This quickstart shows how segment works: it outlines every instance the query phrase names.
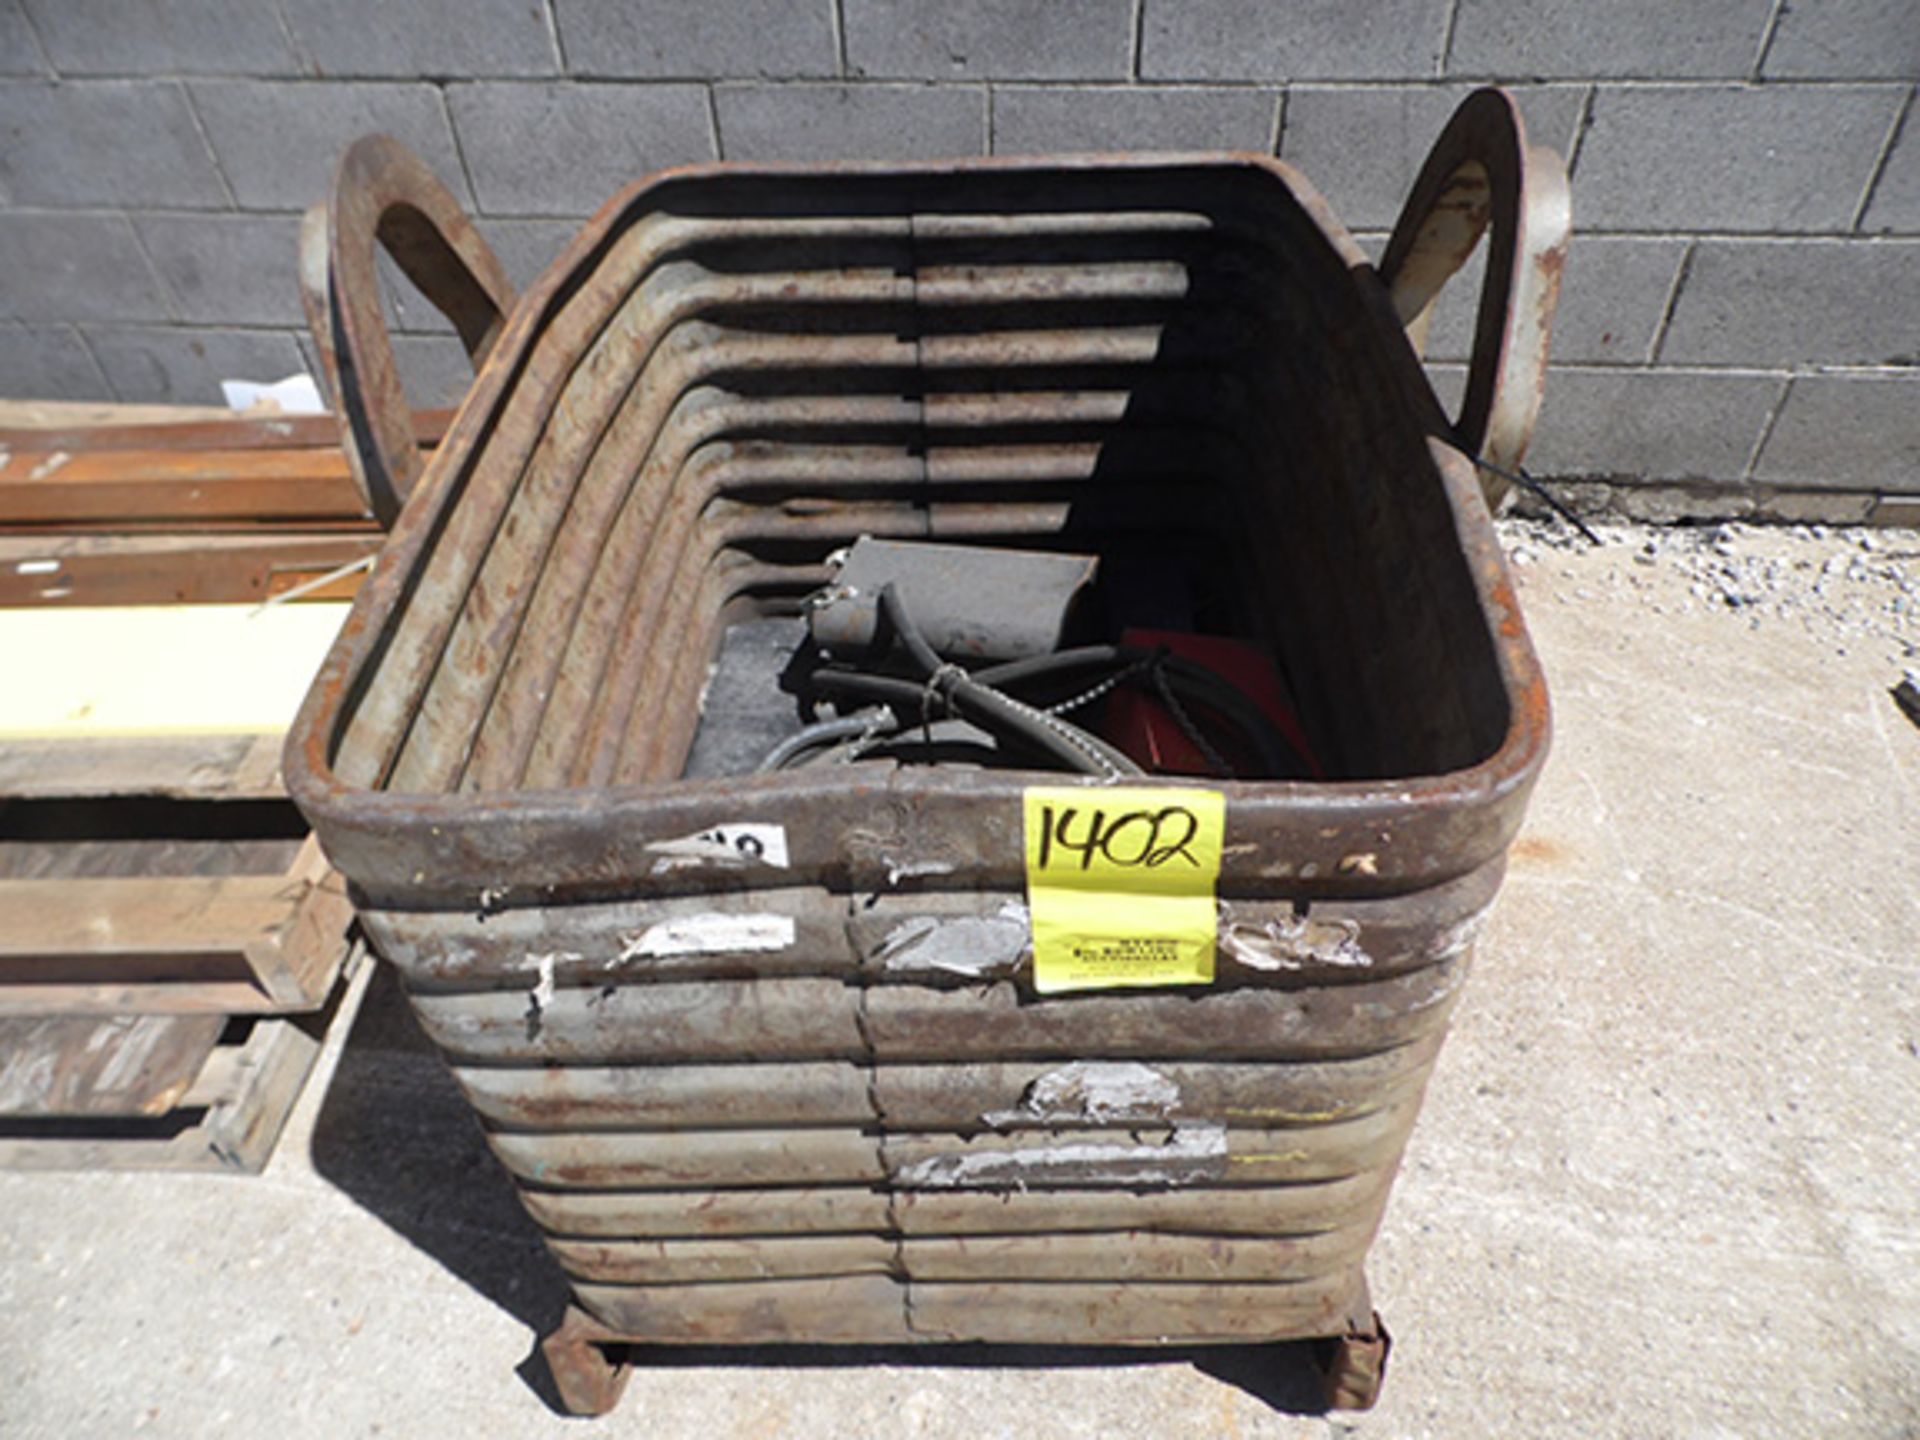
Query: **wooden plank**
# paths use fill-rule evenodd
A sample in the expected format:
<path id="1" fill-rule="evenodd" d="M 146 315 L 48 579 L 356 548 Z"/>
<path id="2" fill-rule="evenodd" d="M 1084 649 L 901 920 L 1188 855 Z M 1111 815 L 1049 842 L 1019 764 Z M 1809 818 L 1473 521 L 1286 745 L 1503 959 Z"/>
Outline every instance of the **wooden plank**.
<path id="1" fill-rule="evenodd" d="M 153 1119 L 88 1122 L 80 1119 L 0 1121 L 0 1169 L 49 1170 L 165 1170 L 258 1173 L 265 1165 L 324 1045 L 352 1024 L 371 972 L 371 961 L 358 946 L 343 961 L 340 980 L 322 1011 L 299 1018 L 263 1018 L 253 1021 L 243 1038 L 216 1048 L 208 1063 L 220 1065 L 220 1083 L 193 1086 L 186 1097 L 211 1101 L 206 1109 L 181 1107 Z"/>
<path id="2" fill-rule="evenodd" d="M 94 736 L 284 732 L 298 712 L 351 607 L 332 602 L 261 607 L 247 605 L 0 609 L 0 648 L 18 681 L 0 689 L 0 738 L 70 739 Z"/>
<path id="3" fill-rule="evenodd" d="M 119 530 L 136 523 L 192 525 L 213 520 L 244 521 L 251 525 L 278 520 L 324 520 L 349 526 L 372 524 L 344 455 L 337 450 L 183 451 L 13 451 L 0 467 L 0 526 L 16 531 L 28 527 L 72 528 L 90 524 Z"/>
<path id="4" fill-rule="evenodd" d="M 338 449 L 341 443 L 339 421 L 333 416 L 245 416 L 211 407 L 121 406 L 62 406 L 47 403 L 0 401 L 0 448 L 43 451 L 190 450 L 297 448 Z M 415 437 L 424 448 L 438 444 L 455 414 L 450 408 L 413 411 Z"/>
<path id="5" fill-rule="evenodd" d="M 224 1016 L 126 1015 L 95 1016 L 0 1017 L 0 1116 L 154 1116 L 178 1105 L 205 1066 L 226 1022 Z"/>
<path id="6" fill-rule="evenodd" d="M 25 400 L 0 398 L 0 436 L 24 432 L 29 434 L 70 432 L 83 435 L 99 430 L 135 426 L 169 427 L 197 423 L 231 422 L 239 418 L 229 407 L 86 401 Z"/>
<path id="7" fill-rule="evenodd" d="M 107 736 L 78 739 L 18 739 L 0 744 L 0 799 L 99 799 L 148 796 L 188 800 L 284 799 L 279 763 L 285 737 L 268 735 Z"/>
<path id="8" fill-rule="evenodd" d="M 0 881 L 0 1012 L 18 1014 L 151 1012 L 239 1014 L 312 1010 L 324 1002 L 352 914 L 344 887 L 310 839 L 293 869 L 284 875 Z"/>
<path id="9" fill-rule="evenodd" d="M 45 533 L 0 536 L 0 607 L 255 603 L 377 555 L 382 541 L 378 533 L 154 534 L 153 535 Z M 317 600 L 351 598 L 366 575 L 364 568 L 304 597 Z"/>

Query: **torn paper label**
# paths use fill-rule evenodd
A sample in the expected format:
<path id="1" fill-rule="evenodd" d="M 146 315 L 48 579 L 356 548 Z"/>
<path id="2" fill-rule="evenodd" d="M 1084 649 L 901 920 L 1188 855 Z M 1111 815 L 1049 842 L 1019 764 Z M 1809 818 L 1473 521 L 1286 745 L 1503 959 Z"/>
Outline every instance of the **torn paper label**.
<path id="1" fill-rule="evenodd" d="M 795 943 L 796 929 L 793 917 L 783 915 L 708 913 L 659 922 L 627 940 L 621 959 L 657 958 L 699 954 L 782 951 Z"/>
<path id="2" fill-rule="evenodd" d="M 998 1128 L 1043 1124 L 1163 1122 L 1180 1109 L 1180 1088 L 1163 1073 L 1136 1062 L 1075 1061 L 1040 1075 L 1028 1086 L 1017 1109 L 982 1115 L 983 1122 Z"/>
<path id="3" fill-rule="evenodd" d="M 290 415 L 317 415 L 326 413 L 326 408 L 313 377 L 304 373 L 299 373 L 271 383 L 234 379 L 220 381 L 223 395 L 229 409 L 236 412 L 262 411 Z"/>
<path id="4" fill-rule="evenodd" d="M 894 1183 L 902 1189 L 941 1190 L 994 1190 L 1087 1185 L 1145 1189 L 1209 1183 L 1225 1177 L 1229 1160 L 1229 1144 L 1225 1126 L 1206 1124 L 1178 1128 L 1165 1142 L 1093 1143 L 1073 1140 L 1015 1149 L 970 1148 L 928 1157 L 899 1167 Z"/>
<path id="5" fill-rule="evenodd" d="M 938 972 L 973 978 L 1009 973 L 1016 969 L 1029 947 L 1030 927 L 1026 907 L 1007 903 L 996 914 L 980 916 L 913 915 L 891 928 L 872 957 L 888 972 Z"/>
<path id="6" fill-rule="evenodd" d="M 529 992 L 532 1007 L 536 1010 L 544 1010 L 551 1007 L 556 989 L 555 966 L 563 957 L 560 951 L 528 956 L 528 961 L 535 966 L 537 977 L 536 982 Z M 566 959 L 576 959 L 576 956 L 566 955 Z"/>
<path id="7" fill-rule="evenodd" d="M 653 842 L 647 845 L 647 850 L 662 857 L 653 867 L 656 873 L 679 868 L 710 865 L 740 867 L 761 865 L 782 869 L 789 868 L 789 858 L 786 833 L 783 826 L 757 823 L 730 823 L 675 839 Z"/>
<path id="8" fill-rule="evenodd" d="M 1221 906 L 1220 946 L 1231 958 L 1247 968 L 1259 971 L 1299 970 L 1317 966 L 1368 967 L 1375 961 L 1359 942 L 1360 925 L 1346 917 L 1288 916 L 1270 919 L 1263 925 L 1232 921 L 1227 905 Z"/>

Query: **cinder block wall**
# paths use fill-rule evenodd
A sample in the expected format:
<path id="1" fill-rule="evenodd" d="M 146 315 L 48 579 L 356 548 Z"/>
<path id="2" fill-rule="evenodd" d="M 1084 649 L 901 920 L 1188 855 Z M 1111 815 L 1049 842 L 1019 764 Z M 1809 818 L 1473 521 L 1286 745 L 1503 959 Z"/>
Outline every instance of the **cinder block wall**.
<path id="1" fill-rule="evenodd" d="M 1276 152 L 1308 173 L 1352 230 L 1377 247 L 1433 135 L 1464 90 L 1491 79 L 1517 89 L 1534 135 L 1570 158 L 1578 228 L 1535 465 L 1542 474 L 1718 491 L 1707 507 L 1866 517 L 1882 495 L 1920 494 L 1920 20 L 1917 0 L 734 0 L 0 0 L 0 394 L 206 403 L 224 376 L 274 378 L 309 364 L 295 281 L 295 226 L 348 139 L 381 129 L 415 146 L 479 216 L 517 283 L 527 283 L 584 217 L 624 183 L 659 166 L 705 160 L 932 156 L 1060 150 L 1224 147 Z M 399 295 L 400 351 L 417 399 L 441 402 L 464 385 L 463 359 L 445 326 Z M 1443 383 L 1456 383 L 1466 337 L 1462 302 L 1441 319 L 1433 351 Z"/>

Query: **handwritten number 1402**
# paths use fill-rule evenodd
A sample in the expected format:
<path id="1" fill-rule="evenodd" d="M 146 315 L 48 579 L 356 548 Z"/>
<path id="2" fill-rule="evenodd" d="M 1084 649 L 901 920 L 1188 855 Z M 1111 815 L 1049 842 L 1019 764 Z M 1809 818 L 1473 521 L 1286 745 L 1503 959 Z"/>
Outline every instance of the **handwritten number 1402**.
<path id="1" fill-rule="evenodd" d="M 1037 868 L 1044 870 L 1055 864 L 1055 851 L 1066 857 L 1078 856 L 1078 870 L 1089 870 L 1097 857 L 1112 866 L 1122 869 L 1157 869 L 1177 859 L 1199 869 L 1202 862 L 1187 849 L 1199 833 L 1200 821 L 1191 810 L 1179 805 L 1111 813 L 1101 808 L 1041 806 L 1041 830 Z M 1059 867 L 1070 868 L 1070 858 Z"/>

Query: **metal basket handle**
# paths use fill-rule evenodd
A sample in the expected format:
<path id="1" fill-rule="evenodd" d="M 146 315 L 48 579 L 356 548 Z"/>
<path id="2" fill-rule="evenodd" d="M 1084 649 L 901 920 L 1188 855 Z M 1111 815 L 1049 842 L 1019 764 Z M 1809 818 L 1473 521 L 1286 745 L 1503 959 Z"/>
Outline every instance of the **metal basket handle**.
<path id="1" fill-rule="evenodd" d="M 402 387 L 381 302 L 375 244 L 385 248 L 409 279 L 452 322 L 477 372 L 514 306 L 514 290 L 498 260 L 457 200 L 414 153 L 388 136 L 364 137 L 346 149 L 335 172 L 331 200 L 306 212 L 301 233 L 302 290 L 309 324 L 337 404 L 345 450 L 364 497 L 381 525 L 389 527 L 422 469 L 412 415 Z"/>
<path id="2" fill-rule="evenodd" d="M 1546 147 L 1529 147 L 1518 105 L 1504 90 L 1484 87 L 1464 99 L 1436 141 L 1405 203 L 1378 269 L 1417 354 L 1423 351 L 1435 301 L 1444 285 L 1466 262 L 1490 224 L 1492 230 L 1465 396 L 1454 428 L 1461 447 L 1504 471 L 1516 471 L 1526 452 L 1541 401 L 1554 315 L 1571 227 L 1570 191 L 1561 157 Z M 1482 469 L 1482 483 L 1491 507 L 1504 498 L 1509 482 L 1502 476 Z"/>

